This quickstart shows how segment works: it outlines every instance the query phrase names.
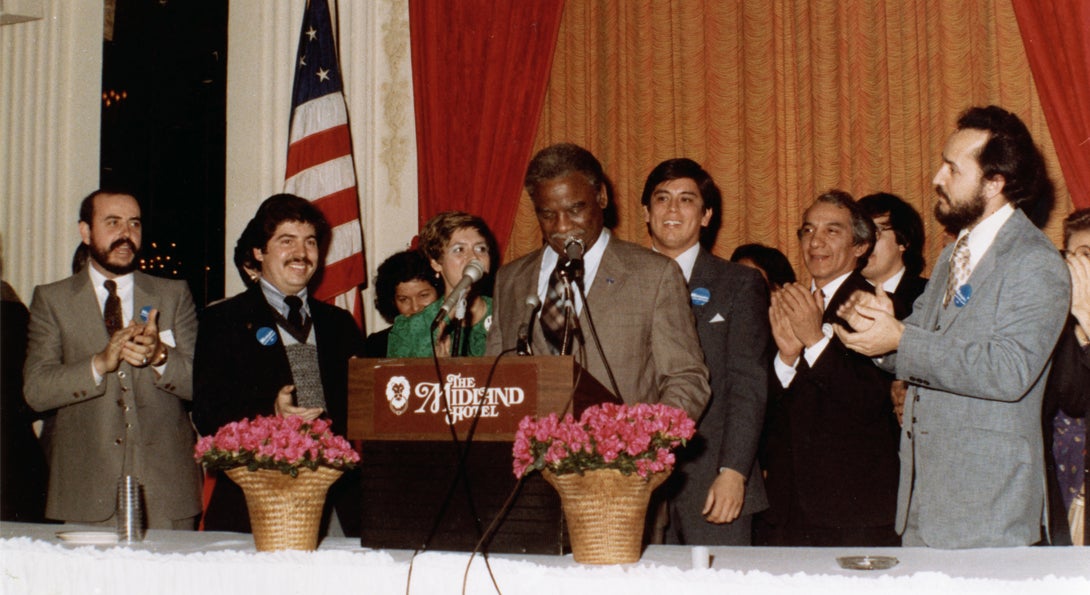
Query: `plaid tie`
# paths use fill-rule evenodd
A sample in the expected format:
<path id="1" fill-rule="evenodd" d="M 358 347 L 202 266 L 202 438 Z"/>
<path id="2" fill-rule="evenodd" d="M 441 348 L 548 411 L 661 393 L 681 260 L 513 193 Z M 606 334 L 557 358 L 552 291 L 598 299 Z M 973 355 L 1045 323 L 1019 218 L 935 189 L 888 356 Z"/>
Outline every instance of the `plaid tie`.
<path id="1" fill-rule="evenodd" d="M 966 283 L 970 275 L 969 265 L 970 261 L 970 254 L 968 244 L 968 233 L 959 239 L 956 244 L 951 259 L 951 264 L 950 271 L 947 278 L 946 290 L 943 302 L 943 308 L 947 307 L 959 287 Z"/>
<path id="2" fill-rule="evenodd" d="M 559 273 L 561 266 L 559 262 L 549 278 L 549 288 L 541 312 L 540 318 L 543 335 L 556 353 L 565 354 L 570 354 L 576 321 L 574 314 L 571 284 L 562 279 Z M 566 327 L 570 319 L 570 329 Z M 569 331 L 565 338 L 565 330 Z"/>
<path id="3" fill-rule="evenodd" d="M 107 332 L 111 336 L 123 327 L 123 318 L 121 310 L 121 301 L 116 292 L 117 286 L 115 280 L 105 280 L 104 286 L 108 293 L 104 306 L 104 320 Z"/>

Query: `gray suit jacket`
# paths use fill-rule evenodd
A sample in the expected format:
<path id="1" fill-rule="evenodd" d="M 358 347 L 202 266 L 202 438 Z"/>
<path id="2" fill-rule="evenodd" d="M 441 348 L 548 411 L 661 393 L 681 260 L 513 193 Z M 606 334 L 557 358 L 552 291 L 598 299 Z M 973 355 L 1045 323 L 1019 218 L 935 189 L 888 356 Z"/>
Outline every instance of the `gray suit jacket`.
<path id="1" fill-rule="evenodd" d="M 103 521 L 115 511 L 118 480 L 127 464 L 144 485 L 148 520 L 162 527 L 161 521 L 183 519 L 200 514 L 200 471 L 193 459 L 195 435 L 187 410 L 192 393 L 192 362 L 197 326 L 194 304 L 185 282 L 162 279 L 136 272 L 134 284 L 134 316 L 146 305 L 159 309 L 159 330 L 172 332 L 177 347 L 172 349 L 162 378 L 151 367 L 135 368 L 124 362 L 95 386 L 90 359 L 109 342 L 102 315 L 88 272 L 84 271 L 61 281 L 37 287 L 32 300 L 28 352 L 24 371 L 26 400 L 36 411 L 55 411 L 55 416 L 43 435 L 50 467 L 46 517 L 68 521 Z"/>
<path id="2" fill-rule="evenodd" d="M 1016 546 L 1038 542 L 1045 504 L 1044 460 L 1040 419 L 1050 357 L 1069 310 L 1070 278 L 1056 249 L 1019 209 L 1003 226 L 968 280 L 973 292 L 966 306 L 942 305 L 953 244 L 947 246 L 937 262 L 931 279 L 908 320 L 897 354 L 881 359 L 880 364 L 911 384 L 906 399 L 900 451 L 902 463 L 898 497 L 897 530 L 904 531 L 910 499 L 919 511 L 919 535 L 929 546 L 944 548 Z"/>
<path id="3" fill-rule="evenodd" d="M 586 300 L 604 351 L 625 402 L 661 402 L 684 409 L 694 419 L 698 419 L 710 396 L 708 377 L 688 300 L 684 278 L 675 261 L 645 248 L 611 237 Z M 500 268 L 497 274 L 493 305 L 493 323 L 489 333 L 486 353 L 494 355 L 516 346 L 518 328 L 526 315 L 524 301 L 527 296 L 536 295 L 543 248 Z M 603 360 L 591 337 L 585 307 L 579 318 L 586 344 L 582 350 L 585 355 L 585 368 L 604 386 L 612 390 Z M 535 353 L 549 354 L 536 324 L 534 337 Z M 576 347 L 577 360 L 581 350 Z"/>
<path id="4" fill-rule="evenodd" d="M 768 390 L 768 371 L 770 334 L 768 314 L 769 297 L 766 283 L 756 270 L 725 261 L 700 249 L 689 281 L 690 299 L 705 360 L 710 372 L 712 398 L 698 425 L 698 435 L 678 454 L 679 468 L 670 481 L 680 484 L 670 498 L 670 542 L 713 545 L 747 545 L 751 543 L 749 525 L 733 524 L 718 525 L 707 522 L 701 513 L 710 487 L 721 468 L 730 468 L 748 477 L 742 515 L 751 515 L 768 507 L 768 501 L 756 454 L 763 423 Z"/>

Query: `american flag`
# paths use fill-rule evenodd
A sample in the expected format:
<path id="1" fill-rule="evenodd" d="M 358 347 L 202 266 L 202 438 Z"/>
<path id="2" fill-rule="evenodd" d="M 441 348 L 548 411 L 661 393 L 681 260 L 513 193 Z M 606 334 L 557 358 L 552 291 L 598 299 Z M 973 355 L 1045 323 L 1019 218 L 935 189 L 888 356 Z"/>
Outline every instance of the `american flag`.
<path id="1" fill-rule="evenodd" d="M 314 298 L 335 304 L 351 312 L 362 328 L 362 301 L 359 289 L 366 281 L 359 205 L 349 124 L 327 0 L 309 0 L 305 10 L 297 53 L 284 190 L 313 202 L 324 214 L 332 229 L 332 238 L 325 260 L 324 275 L 314 291 Z"/>

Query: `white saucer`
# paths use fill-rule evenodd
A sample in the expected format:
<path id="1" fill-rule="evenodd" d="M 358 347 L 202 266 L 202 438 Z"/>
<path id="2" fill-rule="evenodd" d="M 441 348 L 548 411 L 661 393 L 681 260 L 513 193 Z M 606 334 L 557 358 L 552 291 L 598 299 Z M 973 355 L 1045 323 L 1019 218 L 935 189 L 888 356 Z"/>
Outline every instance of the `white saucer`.
<path id="1" fill-rule="evenodd" d="M 104 545 L 118 543 L 118 536 L 116 532 L 106 531 L 63 531 L 56 533 L 56 536 L 63 541 L 75 544 Z"/>

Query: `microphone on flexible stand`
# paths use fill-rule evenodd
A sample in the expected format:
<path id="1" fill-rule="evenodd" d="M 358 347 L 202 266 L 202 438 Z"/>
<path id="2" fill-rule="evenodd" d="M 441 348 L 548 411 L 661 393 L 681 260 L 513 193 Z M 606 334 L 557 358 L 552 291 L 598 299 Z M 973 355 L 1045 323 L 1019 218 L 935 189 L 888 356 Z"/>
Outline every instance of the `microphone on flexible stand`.
<path id="1" fill-rule="evenodd" d="M 459 282 L 445 299 L 432 323 L 431 328 L 435 329 L 438 325 L 465 297 L 466 293 L 473 283 L 480 280 L 484 274 L 484 266 L 478 259 L 474 259 L 465 265 L 462 278 Z"/>
<path id="2" fill-rule="evenodd" d="M 564 250 L 567 260 L 562 266 L 561 272 L 570 280 L 581 285 L 583 280 L 584 268 L 583 258 L 585 251 L 585 245 L 582 239 L 575 237 L 570 237 L 565 241 Z"/>
<path id="3" fill-rule="evenodd" d="M 541 305 L 541 301 L 537 295 L 529 295 L 525 302 L 525 306 L 528 308 L 526 317 L 518 329 L 516 350 L 518 355 L 533 355 L 532 341 L 531 340 L 533 323 L 537 310 Z"/>

